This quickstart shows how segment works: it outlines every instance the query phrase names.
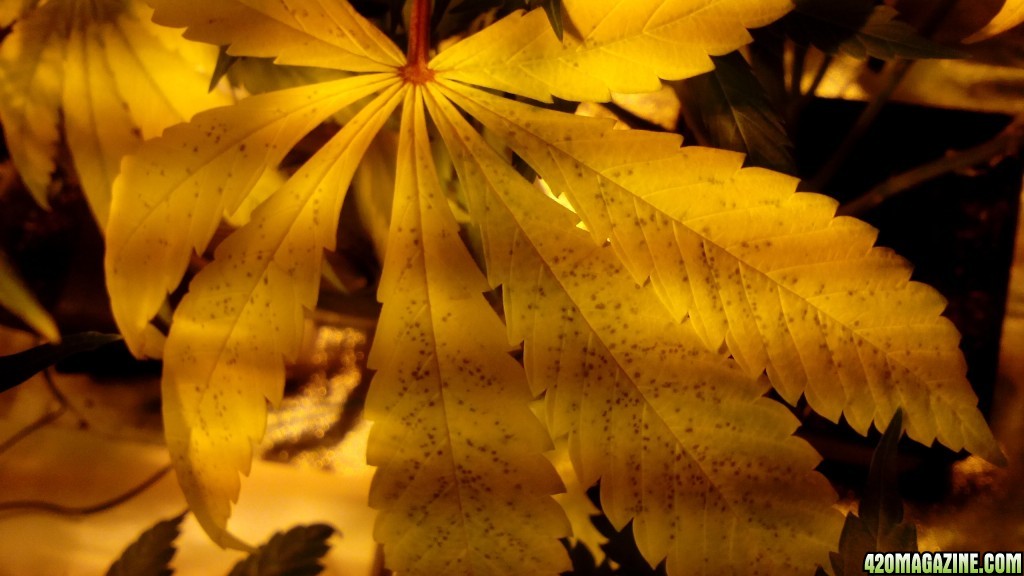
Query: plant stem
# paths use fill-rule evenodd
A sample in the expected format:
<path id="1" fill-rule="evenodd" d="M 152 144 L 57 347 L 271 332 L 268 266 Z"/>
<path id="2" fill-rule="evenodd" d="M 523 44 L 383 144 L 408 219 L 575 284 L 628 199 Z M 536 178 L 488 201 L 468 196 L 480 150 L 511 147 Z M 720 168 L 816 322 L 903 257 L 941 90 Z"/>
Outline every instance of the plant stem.
<path id="1" fill-rule="evenodd" d="M 171 465 L 166 465 L 141 483 L 123 493 L 112 498 L 96 504 L 85 506 L 68 506 L 47 501 L 37 500 L 10 501 L 0 503 L 0 514 L 19 510 L 45 512 L 67 516 L 80 516 L 89 515 L 108 510 L 126 502 L 139 495 L 161 480 L 171 469 Z"/>
<path id="2" fill-rule="evenodd" d="M 55 410 L 44 414 L 36 420 L 16 432 L 11 436 L 0 444 L 0 454 L 2 454 L 38 430 L 56 420 L 65 413 L 67 409 L 67 405 L 62 405 Z"/>
<path id="3" fill-rule="evenodd" d="M 430 0 L 414 0 L 409 27 L 407 54 L 407 62 L 401 71 L 402 77 L 408 82 L 415 84 L 422 84 L 433 79 L 433 71 L 427 67 L 427 58 L 430 46 L 430 12 L 431 4 Z"/>
<path id="4" fill-rule="evenodd" d="M 950 153 L 941 158 L 892 177 L 883 182 L 856 199 L 840 207 L 836 215 L 860 215 L 880 204 L 887 199 L 927 181 L 955 171 L 966 169 L 986 162 L 993 165 L 1005 157 L 1015 155 L 1019 152 L 1024 135 L 1024 120 L 1017 118 L 999 134 L 990 140 L 977 146 L 964 150 Z"/>
<path id="5" fill-rule="evenodd" d="M 861 114 L 836 151 L 825 165 L 808 183 L 807 189 L 821 191 L 825 186 L 836 174 L 871 126 L 881 111 L 888 102 L 913 63 L 911 60 L 899 60 L 889 64 L 883 76 L 883 85 L 865 110 Z"/>

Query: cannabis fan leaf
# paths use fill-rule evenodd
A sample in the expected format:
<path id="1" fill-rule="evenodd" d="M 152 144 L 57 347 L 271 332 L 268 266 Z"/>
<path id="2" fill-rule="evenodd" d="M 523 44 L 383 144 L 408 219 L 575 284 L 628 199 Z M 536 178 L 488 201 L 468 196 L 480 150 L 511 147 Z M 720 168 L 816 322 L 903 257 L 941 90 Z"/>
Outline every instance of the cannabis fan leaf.
<path id="1" fill-rule="evenodd" d="M 223 546 L 246 547 L 226 527 L 263 426 L 267 405 L 282 398 L 284 363 L 297 355 L 304 311 L 315 307 L 323 250 L 334 248 L 340 206 L 365 154 L 388 149 L 373 138 L 382 131 L 397 130 L 394 189 L 370 192 L 394 196 L 377 298 L 384 304 L 368 365 L 376 370 L 366 410 L 374 423 L 367 460 L 377 468 L 370 503 L 381 511 L 375 531 L 391 568 L 405 574 L 556 574 L 569 566 L 559 541 L 571 527 L 554 498 L 563 485 L 544 452 L 567 440 L 573 471 L 583 488 L 600 481 L 602 508 L 618 529 L 632 521 L 638 546 L 652 566 L 664 560 L 670 573 L 779 572 L 827 565 L 843 521 L 811 447 L 792 435 L 798 423 L 785 406 L 764 396 L 772 386 L 790 404 L 805 396 L 811 408 L 836 421 L 843 414 L 859 432 L 885 425 L 902 406 L 911 438 L 1002 458 L 976 407 L 952 325 L 940 316 L 944 302 L 934 290 L 910 281 L 907 262 L 874 244 L 875 230 L 851 218 L 834 219 L 835 201 L 795 191 L 795 180 L 764 169 L 741 169 L 742 156 L 714 149 L 681 148 L 678 136 L 612 129 L 611 123 L 546 109 L 495 94 L 502 91 L 533 99 L 607 100 L 612 92 L 640 92 L 712 69 L 714 56 L 730 53 L 751 40 L 747 28 L 769 24 L 792 8 L 788 1 L 564 1 L 563 40 L 559 41 L 542 9 L 514 13 L 425 61 L 426 2 L 414 2 L 409 58 L 344 1 L 155 0 L 155 19 L 237 56 L 276 57 L 279 63 L 339 69 L 344 78 L 255 96 L 168 130 L 125 161 L 113 193 L 106 266 L 114 313 L 129 345 L 138 355 L 160 350 L 162 336 L 150 323 L 185 276 L 193 252 L 204 254 L 221 219 L 246 201 L 263 172 L 275 167 L 305 134 L 346 107 L 346 124 L 213 252 L 213 261 L 196 273 L 175 312 L 163 351 L 165 432 L 180 482 L 201 525 Z M 512 167 L 523 159 L 568 209 Z M 483 242 L 476 259 L 464 239 L 476 233 Z M 376 160 L 365 182 L 385 182 Z M 529 404 L 542 396 L 545 417 L 536 418 Z M 448 187 L 438 174 L 457 175 Z"/>

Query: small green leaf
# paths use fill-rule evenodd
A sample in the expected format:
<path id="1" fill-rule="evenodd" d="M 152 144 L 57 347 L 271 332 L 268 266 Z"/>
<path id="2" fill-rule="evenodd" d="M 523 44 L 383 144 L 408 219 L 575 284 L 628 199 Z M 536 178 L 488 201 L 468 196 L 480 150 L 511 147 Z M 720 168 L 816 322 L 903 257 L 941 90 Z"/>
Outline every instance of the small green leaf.
<path id="1" fill-rule="evenodd" d="M 835 55 L 840 52 L 856 58 L 873 57 L 888 60 L 899 58 L 921 59 L 934 58 L 960 58 L 965 56 L 962 52 L 936 43 L 920 35 L 913 27 L 897 19 L 898 11 L 886 5 L 878 5 L 872 0 L 794 0 L 795 10 L 782 21 L 787 34 L 797 43 L 803 45 L 813 45 L 827 54 Z"/>
<path id="2" fill-rule="evenodd" d="M 241 58 L 241 57 L 229 55 L 227 51 L 229 46 L 224 45 L 219 47 L 218 57 L 213 71 L 208 90 L 212 91 L 220 81 L 228 72 L 233 65 Z"/>
<path id="3" fill-rule="evenodd" d="M 859 516 L 864 520 L 872 534 L 878 538 L 879 543 L 884 543 L 890 534 L 899 532 L 899 527 L 903 520 L 903 505 L 898 490 L 898 443 L 903 432 L 902 409 L 897 409 L 872 457 L 866 490 L 859 509 Z"/>
<path id="4" fill-rule="evenodd" d="M 713 146 L 748 154 L 747 165 L 767 168 L 791 174 L 796 174 L 796 167 L 791 152 L 793 146 L 782 124 L 782 120 L 770 102 L 766 93 L 747 62 L 737 50 L 724 56 L 712 56 L 715 66 L 712 71 L 684 81 L 679 86 L 680 98 L 697 111 Z"/>
<path id="5" fill-rule="evenodd" d="M 330 547 L 327 541 L 335 531 L 333 527 L 323 524 L 314 524 L 306 526 L 297 526 L 284 533 L 275 533 L 268 542 L 234 566 L 229 576 L 310 576 L 321 573 L 324 567 L 318 562 L 328 551 Z"/>
<path id="6" fill-rule="evenodd" d="M 119 559 L 107 570 L 107 576 L 170 576 L 173 572 L 169 565 L 176 551 L 174 543 L 180 532 L 180 524 L 184 517 L 184 513 L 177 517 L 159 522 L 141 534 L 138 539 L 126 548 Z"/>
<path id="7" fill-rule="evenodd" d="M 883 551 L 917 551 L 916 527 L 914 523 L 903 523 L 903 504 L 898 492 L 898 442 L 903 433 L 902 407 L 895 412 L 872 457 L 867 485 L 859 509 L 859 516 L 852 513 L 847 515 L 839 543 L 839 553 L 830 553 L 833 568 L 837 576 L 861 574 L 865 554 Z"/>
<path id="8" fill-rule="evenodd" d="M 86 332 L 67 336 L 58 344 L 45 344 L 14 354 L 0 357 L 0 392 L 10 389 L 25 381 L 38 372 L 72 355 L 93 350 L 107 344 L 121 339 L 121 335 L 92 332 Z"/>

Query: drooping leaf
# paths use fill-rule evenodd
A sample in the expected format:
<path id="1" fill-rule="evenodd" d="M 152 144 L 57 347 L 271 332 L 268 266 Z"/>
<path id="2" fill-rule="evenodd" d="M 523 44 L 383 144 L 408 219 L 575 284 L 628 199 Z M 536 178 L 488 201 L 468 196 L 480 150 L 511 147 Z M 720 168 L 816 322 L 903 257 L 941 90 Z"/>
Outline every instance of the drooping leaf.
<path id="1" fill-rule="evenodd" d="M 851 575 L 863 573 L 865 554 L 880 552 L 917 552 L 916 528 L 914 524 L 903 522 L 903 505 L 898 488 L 898 442 L 902 434 L 902 409 L 897 409 L 872 457 L 867 486 L 859 507 L 859 515 L 851 513 L 847 515 L 839 545 L 839 552 L 831 554 L 832 566 L 837 576 Z"/>
<path id="2" fill-rule="evenodd" d="M 255 210 L 250 221 L 218 246 L 214 261 L 193 278 L 189 292 L 177 307 L 164 351 L 163 406 L 165 435 L 179 482 L 198 521 L 219 545 L 245 549 L 246 545 L 226 531 L 227 519 L 240 491 L 239 473 L 248 474 L 254 444 L 262 438 L 266 422 L 266 403 L 279 404 L 284 389 L 284 362 L 295 360 L 301 340 L 304 311 L 315 307 L 323 249 L 334 249 L 340 207 L 346 190 L 362 154 L 401 99 L 396 77 L 390 83 L 370 82 L 385 91 L 362 110 L 279 190 Z M 364 88 L 358 84 L 350 91 L 335 96 L 341 100 Z M 159 142 L 142 152 L 159 150 Z"/>
<path id="3" fill-rule="evenodd" d="M 609 101 L 611 92 L 629 93 L 655 91 L 660 87 L 660 79 L 681 79 L 712 70 L 710 55 L 726 54 L 752 40 L 746 29 L 765 25 L 779 18 L 793 7 L 789 0 L 723 0 L 711 3 L 697 3 L 685 1 L 633 0 L 627 3 L 608 0 L 564 0 L 563 7 L 566 25 L 564 38 L 560 41 L 553 31 L 543 10 L 512 14 L 438 54 L 429 65 L 442 79 L 456 80 L 549 102 L 553 96 L 574 101 Z"/>
<path id="4" fill-rule="evenodd" d="M 613 130 L 609 122 L 534 108 L 455 83 L 443 82 L 448 96 L 507 142 L 556 192 L 565 193 L 598 244 L 608 240 L 637 283 L 650 279 L 657 294 L 676 319 L 687 319 L 711 351 L 724 345 L 751 376 L 767 371 L 774 387 L 791 404 L 804 395 L 812 409 L 835 422 L 843 413 L 853 428 L 864 435 L 872 422 L 884 427 L 899 404 L 906 410 L 908 436 L 927 445 L 936 439 L 954 450 L 964 448 L 994 463 L 1005 459 L 977 407 L 954 325 L 941 315 L 946 301 L 930 287 L 910 280 L 910 265 L 889 250 L 873 247 L 876 230 L 853 218 L 833 218 L 837 202 L 816 194 L 795 194 L 796 180 L 759 169 L 740 170 L 740 156 L 708 149 L 679 148 L 678 136 Z"/>
<path id="5" fill-rule="evenodd" d="M 322 572 L 324 568 L 320 561 L 331 549 L 327 541 L 335 532 L 333 527 L 323 524 L 313 524 L 306 526 L 296 526 L 283 533 L 277 532 L 265 543 L 243 560 L 238 562 L 232 569 L 228 576 L 313 576 Z"/>
<path id="6" fill-rule="evenodd" d="M 204 252 L 223 214 L 233 214 L 258 181 L 262 173 L 276 166 L 301 137 L 336 111 L 395 82 L 393 76 L 369 75 L 302 87 L 248 98 L 235 106 L 212 110 L 196 116 L 191 123 L 173 127 L 125 161 L 123 175 L 116 181 L 111 223 L 107 231 L 106 273 L 113 313 L 130 349 L 138 356 L 155 347 L 148 344 L 147 325 L 163 304 L 167 294 L 177 288 L 183 276 L 191 254 Z"/>
<path id="7" fill-rule="evenodd" d="M 366 402 L 367 417 L 374 422 L 367 454 L 368 463 L 378 467 L 371 490 L 370 504 L 381 511 L 374 531 L 392 570 L 405 574 L 487 575 L 556 574 L 569 568 L 567 554 L 557 539 L 569 535 L 566 519 L 550 495 L 561 490 L 560 480 L 542 452 L 551 446 L 547 434 L 528 406 L 532 397 L 520 367 L 511 356 L 501 321 L 481 294 L 489 287 L 460 239 L 458 229 L 439 184 L 427 135 L 420 88 L 414 88 L 405 100 L 398 152 L 398 173 L 387 253 L 378 294 L 384 305 L 367 366 L 377 370 Z"/>
<path id="8" fill-rule="evenodd" d="M 50 314 L 39 302 L 21 278 L 3 251 L 0 249 L 0 306 L 14 314 L 39 334 L 51 342 L 60 342 L 60 334 L 55 322 Z"/>
<path id="9" fill-rule="evenodd" d="M 548 428 L 555 436 L 568 432 L 573 465 L 583 487 L 601 480 L 601 507 L 618 530 L 632 520 L 638 547 L 652 566 L 667 558 L 668 573 L 731 574 L 758 558 L 765 573 L 777 574 L 826 563 L 840 526 L 840 516 L 829 508 L 835 497 L 825 479 L 812 470 L 820 459 L 807 444 L 791 435 L 798 423 L 784 407 L 763 397 L 768 382 L 747 376 L 722 355 L 708 351 L 690 326 L 675 322 L 658 301 L 651 287 L 636 284 L 609 247 L 594 244 L 575 224 L 575 216 L 528 184 L 479 137 L 445 98 L 452 91 L 433 90 L 432 111 L 443 138 L 452 149 L 463 185 L 471 190 L 472 209 L 484 231 L 491 282 L 502 284 L 510 340 L 523 342 L 527 374 L 535 393 L 546 391 Z"/>
<path id="10" fill-rule="evenodd" d="M 1021 24 L 1024 20 L 1024 0 L 1004 0 L 1003 6 L 993 19 L 986 24 L 983 28 L 964 40 L 965 43 L 971 43 L 983 40 L 1002 33 Z"/>
<path id="11" fill-rule="evenodd" d="M 213 54 L 183 47 L 180 39 L 169 42 L 166 34 L 149 22 L 149 10 L 139 1 L 91 0 L 80 3 L 61 2 L 42 5 L 22 19 L 0 47 L 0 114 L 15 164 L 36 200 L 44 207 L 58 141 L 58 119 L 63 117 L 64 134 L 85 195 L 101 229 L 107 224 L 111 187 L 123 155 L 135 149 L 143 139 L 156 136 L 167 126 L 185 120 L 200 110 L 229 102 L 227 94 L 206 92 L 206 79 L 200 67 Z"/>
<path id="12" fill-rule="evenodd" d="M 174 543 L 180 532 L 180 525 L 185 515 L 181 514 L 175 518 L 158 522 L 140 535 L 138 539 L 126 548 L 118 560 L 113 563 L 105 574 L 108 576 L 169 576 L 174 572 L 169 566 L 176 552 Z"/>
<path id="13" fill-rule="evenodd" d="M 796 174 L 796 167 L 791 151 L 793 146 L 782 125 L 782 120 L 747 62 L 738 51 L 724 56 L 712 57 L 715 67 L 713 71 L 682 81 L 682 94 L 697 110 L 714 147 L 747 154 L 747 165 L 763 167 L 789 174 Z"/>
<path id="14" fill-rule="evenodd" d="M 803 45 L 813 45 L 828 54 L 843 53 L 856 58 L 874 57 L 888 60 L 898 58 L 959 58 L 965 56 L 962 52 L 936 43 L 920 35 L 913 27 L 897 18 L 898 12 L 890 6 L 877 3 L 873 0 L 794 0 L 795 10 L 782 21 L 788 36 Z"/>
<path id="15" fill-rule="evenodd" d="M 186 27 L 185 38 L 227 47 L 227 53 L 234 56 L 272 57 L 280 64 L 321 67 L 356 72 L 385 72 L 402 65 L 405 59 L 401 51 L 378 29 L 352 8 L 348 2 L 301 2 L 293 9 L 289 5 L 271 0 L 154 0 L 154 21 L 165 26 Z"/>
<path id="16" fill-rule="evenodd" d="M 59 343 L 45 344 L 17 353 L 0 357 L 0 392 L 10 389 L 27 380 L 35 374 L 75 354 L 91 351 L 104 345 L 121 339 L 120 335 L 91 332 L 86 332 L 65 336 Z"/>

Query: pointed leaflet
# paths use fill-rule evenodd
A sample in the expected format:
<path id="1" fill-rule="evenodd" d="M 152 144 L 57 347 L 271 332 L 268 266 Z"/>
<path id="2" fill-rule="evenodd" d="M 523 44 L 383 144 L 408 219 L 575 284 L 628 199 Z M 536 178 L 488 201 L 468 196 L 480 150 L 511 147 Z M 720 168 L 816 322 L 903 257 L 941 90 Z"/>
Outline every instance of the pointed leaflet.
<path id="1" fill-rule="evenodd" d="M 382 72 L 401 66 L 405 61 L 404 55 L 387 36 L 359 14 L 345 0 L 298 0 L 287 2 L 276 0 L 152 0 L 155 10 L 154 21 L 165 26 L 186 27 L 185 38 L 217 45 L 229 45 L 228 54 L 239 56 L 276 57 L 277 63 L 321 67 L 358 72 Z"/>
<path id="2" fill-rule="evenodd" d="M 568 438 L 564 436 L 555 441 L 555 449 L 546 455 L 555 467 L 565 486 L 565 493 L 554 495 L 555 499 L 563 509 L 572 527 L 572 536 L 569 543 L 574 546 L 583 545 L 593 558 L 594 564 L 599 566 L 605 561 L 606 555 L 602 546 L 608 542 L 608 538 L 593 524 L 592 517 L 601 515 L 601 510 L 594 505 L 587 492 L 588 487 L 581 484 L 576 474 L 569 452 Z"/>
<path id="3" fill-rule="evenodd" d="M 840 52 L 861 59 L 871 57 L 885 59 L 908 58 L 953 58 L 964 57 L 963 53 L 936 43 L 918 33 L 912 26 L 898 19 L 898 12 L 890 6 L 877 4 L 874 0 L 795 0 L 795 10 L 782 21 L 788 36 L 801 45 L 813 45 L 828 54 L 834 55 Z"/>
<path id="4" fill-rule="evenodd" d="M 722 55 L 750 42 L 751 38 L 746 29 L 765 25 L 779 18 L 792 8 L 791 0 L 719 0 L 698 2 L 693 0 L 565 0 L 563 4 L 565 31 L 563 41 L 558 40 L 541 8 L 527 13 L 514 13 L 442 52 L 431 61 L 430 66 L 442 78 L 465 82 L 550 102 L 552 96 L 575 101 L 608 101 L 612 92 L 644 92 L 658 90 L 661 79 L 682 79 L 713 69 L 709 55 Z"/>
<path id="5" fill-rule="evenodd" d="M 890 250 L 872 247 L 877 232 L 869 226 L 852 218 L 833 218 L 836 202 L 821 195 L 794 193 L 796 180 L 757 168 L 740 170 L 742 157 L 716 150 L 678 147 L 678 137 L 634 131 L 613 131 L 610 122 L 542 110 L 490 95 L 470 87 L 445 82 L 447 95 L 501 137 L 546 180 L 555 192 L 566 194 L 598 244 L 608 240 L 638 283 L 650 278 L 656 292 L 678 320 L 687 317 L 709 348 L 716 351 L 723 343 L 750 375 L 766 370 L 775 388 L 792 404 L 804 393 L 812 409 L 835 421 L 843 413 L 853 428 L 865 434 L 872 421 L 884 427 L 899 404 L 906 410 L 908 436 L 927 445 L 936 439 L 955 450 L 965 448 L 995 463 L 1004 459 L 976 405 L 953 323 L 940 315 L 946 301 L 932 288 L 909 280 L 910 266 Z"/>
<path id="6" fill-rule="evenodd" d="M 600 479 L 603 510 L 619 530 L 632 519 L 638 547 L 652 566 L 667 558 L 668 574 L 791 573 L 826 562 L 840 530 L 841 516 L 829 507 L 835 497 L 826 480 L 812 470 L 820 459 L 804 441 L 791 436 L 798 423 L 784 406 L 763 397 L 768 382 L 747 376 L 724 357 L 708 351 L 689 325 L 677 323 L 668 315 L 649 286 L 638 286 L 608 248 L 596 245 L 574 223 L 575 217 L 529 185 L 476 134 L 442 95 L 431 101 L 433 116 L 450 149 L 480 224 L 489 230 L 488 267 L 502 283 L 510 338 L 524 343 L 527 372 L 535 391 L 546 390 L 549 427 L 555 435 L 568 431 L 573 464 L 584 487 Z"/>
<path id="7" fill-rule="evenodd" d="M 30 14 L 4 42 L 0 66 L 0 83 L 5 94 L 0 110 L 16 162 L 35 198 L 44 205 L 56 148 L 58 114 L 63 111 L 63 127 L 74 164 L 90 206 L 101 228 L 105 226 L 110 202 L 110 189 L 123 155 L 135 149 L 144 137 L 154 137 L 169 125 L 180 122 L 202 109 L 229 102 L 227 94 L 206 91 L 206 78 L 198 68 L 210 55 L 182 49 L 182 40 L 169 43 L 161 30 L 149 22 L 149 11 L 138 2 L 93 0 L 86 2 L 48 4 Z"/>
<path id="8" fill-rule="evenodd" d="M 423 114 L 421 88 L 412 88 L 403 111 L 393 215 L 379 297 L 384 304 L 368 365 L 377 370 L 367 401 L 367 417 L 374 421 L 368 449 L 368 463 L 378 467 L 371 490 L 370 505 L 380 510 L 374 537 L 383 544 L 390 569 L 403 574 L 488 575 L 555 574 L 569 568 L 564 548 L 557 540 L 569 532 L 564 515 L 549 495 L 562 490 L 557 475 L 542 453 L 551 442 L 529 407 L 531 396 L 520 367 L 510 355 L 501 321 L 481 293 L 489 288 L 459 237 L 459 231 L 437 177 Z"/>
<path id="9" fill-rule="evenodd" d="M 683 81 L 677 89 L 683 99 L 688 100 L 696 110 L 710 137 L 712 146 L 747 154 L 746 165 L 758 166 L 792 174 L 797 173 L 791 150 L 793 146 L 782 125 L 782 121 L 750 66 L 738 51 L 727 55 L 713 58 L 716 67 L 710 72 Z"/>
<path id="10" fill-rule="evenodd" d="M 174 543 L 180 533 L 180 523 L 185 518 L 183 514 L 174 518 L 158 522 L 140 535 L 137 540 L 128 546 L 121 555 L 108 569 L 105 576 L 169 576 L 173 573 L 170 564 L 176 552 Z"/>
<path id="11" fill-rule="evenodd" d="M 967 44 L 983 40 L 999 34 L 1017 26 L 1024 21 L 1024 0 L 1005 0 L 1002 7 L 993 19 L 980 30 L 964 40 Z"/>
<path id="12" fill-rule="evenodd" d="M 131 350 L 138 355 L 147 349 L 146 327 L 169 293 L 178 287 L 193 250 L 200 253 L 206 248 L 223 214 L 232 214 L 266 169 L 276 166 L 297 141 L 332 113 L 395 82 L 394 75 L 368 75 L 270 93 L 249 98 L 235 105 L 198 114 L 190 123 L 169 128 L 160 139 L 152 140 L 124 162 L 124 172 L 116 182 L 107 236 L 106 271 L 114 316 Z"/>
<path id="13" fill-rule="evenodd" d="M 897 409 L 893 416 L 872 456 L 867 484 L 859 506 L 858 515 L 851 512 L 847 515 L 839 542 L 839 551 L 830 554 L 833 568 L 837 576 L 850 576 L 863 573 L 866 555 L 877 552 L 897 552 L 918 551 L 915 523 L 903 521 L 904 511 L 898 488 L 899 473 L 898 458 L 898 443 L 902 434 L 902 409 Z"/>
<path id="14" fill-rule="evenodd" d="M 248 473 L 254 444 L 264 435 L 267 402 L 277 404 L 283 393 L 285 359 L 294 360 L 301 340 L 303 312 L 316 304 L 323 249 L 333 249 L 342 199 L 362 154 L 401 98 L 396 82 L 361 111 L 281 188 L 255 211 L 249 223 L 231 235 L 216 249 L 214 261 L 198 274 L 177 309 L 164 351 L 163 404 L 165 435 L 179 481 L 195 516 L 213 540 L 223 546 L 245 547 L 225 529 L 231 504 L 239 494 L 239 472 Z"/>

